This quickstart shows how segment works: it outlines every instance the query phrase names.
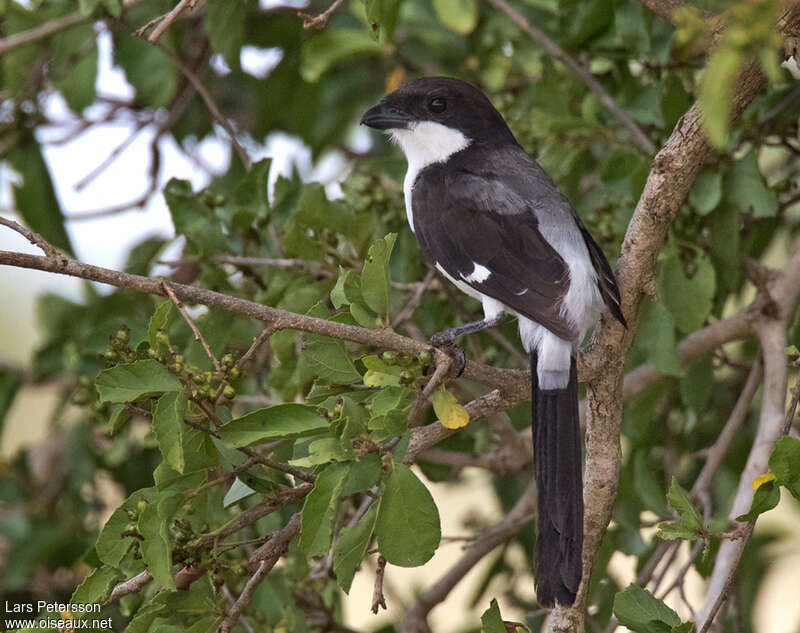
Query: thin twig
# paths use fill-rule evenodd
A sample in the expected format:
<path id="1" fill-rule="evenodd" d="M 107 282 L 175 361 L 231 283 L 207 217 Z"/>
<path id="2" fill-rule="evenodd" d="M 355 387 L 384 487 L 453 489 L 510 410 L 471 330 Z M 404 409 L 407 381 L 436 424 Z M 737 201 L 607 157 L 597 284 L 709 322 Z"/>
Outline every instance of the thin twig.
<path id="1" fill-rule="evenodd" d="M 48 21 L 28 30 L 13 34 L 0 40 L 0 56 L 18 46 L 38 41 L 48 37 L 60 31 L 82 23 L 91 20 L 93 16 L 84 14 L 82 11 L 76 11 Z M 125 0 L 122 7 L 129 8 L 142 0 Z"/>
<path id="2" fill-rule="evenodd" d="M 728 450 L 730 445 L 746 417 L 753 398 L 761 382 L 763 372 L 761 359 L 759 355 L 754 361 L 744 386 L 729 417 L 714 443 L 707 452 L 705 463 L 691 490 L 692 495 L 698 497 L 703 505 L 705 515 L 709 515 L 711 511 L 708 492 L 711 486 L 715 474 Z"/>
<path id="3" fill-rule="evenodd" d="M 246 471 L 258 462 L 257 457 L 249 457 L 243 464 L 229 471 L 226 471 L 222 474 L 213 480 L 205 483 L 198 487 L 192 490 L 186 494 L 186 500 L 190 499 L 198 495 L 208 489 L 218 485 L 226 483 L 235 478 L 241 473 Z"/>
<path id="4" fill-rule="evenodd" d="M 223 373 L 222 367 L 219 361 L 214 355 L 205 339 L 177 297 L 167 281 L 162 279 L 161 282 L 164 291 L 179 311 L 182 316 L 193 332 L 196 340 L 200 342 L 209 357 L 212 361 L 216 370 L 219 374 Z"/>
<path id="5" fill-rule="evenodd" d="M 581 79 L 591 91 L 597 95 L 601 102 L 631 133 L 637 145 L 648 154 L 653 154 L 657 148 L 632 119 L 616 102 L 601 84 L 594 77 L 591 72 L 580 64 L 542 31 L 533 25 L 520 13 L 504 0 L 487 0 L 516 24 L 541 46 L 551 56 L 562 63 Z"/>
<path id="6" fill-rule="evenodd" d="M 148 570 L 144 570 L 135 576 L 127 580 L 122 582 L 115 586 L 105 603 L 110 604 L 125 596 L 139 591 L 152 580 L 152 575 Z"/>
<path id="7" fill-rule="evenodd" d="M 430 397 L 433 392 L 445 379 L 449 373 L 453 364 L 452 359 L 445 354 L 437 355 L 437 358 L 433 374 L 417 398 L 408 415 L 408 419 L 409 425 L 414 425 L 417 419 L 426 408 Z"/>
<path id="8" fill-rule="evenodd" d="M 253 342 L 246 352 L 239 358 L 235 365 L 238 369 L 242 369 L 249 360 L 271 336 L 275 333 L 275 329 L 269 325 L 266 325 L 258 337 L 254 337 Z"/>
<path id="9" fill-rule="evenodd" d="M 249 157 L 237 138 L 236 133 L 231 124 L 222 114 L 205 86 L 193 71 L 174 53 L 159 41 L 150 42 L 158 48 L 169 58 L 192 85 L 203 100 L 209 112 L 214 120 L 227 132 L 235 150 L 246 170 L 249 171 L 251 164 Z"/>
<path id="10" fill-rule="evenodd" d="M 335 0 L 325 11 L 315 16 L 306 12 L 298 11 L 297 15 L 302 19 L 302 25 L 304 29 L 315 29 L 320 30 L 326 27 L 330 17 L 335 10 L 342 4 L 343 0 Z"/>
<path id="11" fill-rule="evenodd" d="M 412 317 L 414 312 L 421 302 L 424 295 L 435 278 L 435 270 L 429 270 L 421 283 L 415 286 L 414 292 L 404 307 L 395 317 L 392 322 L 392 327 L 396 328 L 401 324 Z"/>
<path id="12" fill-rule="evenodd" d="M 131 133 L 105 157 L 102 161 L 73 186 L 76 191 L 80 191 L 90 184 L 94 180 L 116 160 L 138 137 L 140 133 L 148 124 L 147 122 L 141 122 L 136 125 Z"/>
<path id="13" fill-rule="evenodd" d="M 282 529 L 274 533 L 268 542 L 256 551 L 264 553 L 256 570 L 248 580 L 239 597 L 228 610 L 222 622 L 218 628 L 216 633 L 229 633 L 237 623 L 245 606 L 249 603 L 258 587 L 280 558 L 287 550 L 290 542 L 296 536 L 300 529 L 300 513 L 295 513 Z"/>
<path id="14" fill-rule="evenodd" d="M 147 38 L 150 43 L 156 43 L 161 36 L 172 24 L 186 8 L 190 6 L 193 8 L 198 0 L 180 0 L 176 6 L 169 12 L 150 22 L 135 33 L 139 37 L 143 36 L 145 31 L 156 21 L 157 25 Z"/>
<path id="15" fill-rule="evenodd" d="M 13 220 L 0 215 L 0 224 L 7 226 L 23 236 L 32 244 L 41 249 L 47 257 L 59 257 L 59 252 L 38 233 L 27 228 Z"/>
<path id="16" fill-rule="evenodd" d="M 377 560 L 374 585 L 371 606 L 371 610 L 373 614 L 377 614 L 380 608 L 387 609 L 383 588 L 385 569 L 387 561 L 381 554 Z"/>

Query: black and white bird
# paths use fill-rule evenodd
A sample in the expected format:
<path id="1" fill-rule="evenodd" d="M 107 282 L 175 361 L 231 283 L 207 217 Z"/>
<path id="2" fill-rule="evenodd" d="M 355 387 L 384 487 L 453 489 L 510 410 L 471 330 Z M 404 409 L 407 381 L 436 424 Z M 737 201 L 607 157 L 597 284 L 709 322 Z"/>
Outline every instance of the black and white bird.
<path id="1" fill-rule="evenodd" d="M 583 225 L 574 209 L 541 166 L 521 148 L 500 114 L 480 90 L 463 81 L 442 77 L 426 77 L 404 84 L 365 113 L 360 123 L 388 132 L 408 159 L 404 190 L 407 219 L 427 259 L 460 290 L 482 302 L 484 319 L 437 333 L 431 340 L 439 346 L 459 336 L 497 325 L 508 314 L 517 315 L 521 342 L 530 356 L 532 375 L 532 402 L 535 474 L 538 492 L 537 599 L 544 606 L 573 604 L 582 576 L 583 507 L 581 451 L 578 409 L 576 350 L 587 330 L 595 324 L 604 306 L 624 325 L 616 279 L 603 253 Z"/>

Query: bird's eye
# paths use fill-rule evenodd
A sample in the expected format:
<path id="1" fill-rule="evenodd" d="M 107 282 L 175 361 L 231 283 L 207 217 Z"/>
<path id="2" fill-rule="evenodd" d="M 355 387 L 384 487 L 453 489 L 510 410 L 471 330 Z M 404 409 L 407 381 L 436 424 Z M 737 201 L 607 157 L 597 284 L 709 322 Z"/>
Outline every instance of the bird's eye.
<path id="1" fill-rule="evenodd" d="M 447 107 L 447 103 L 445 99 L 441 97 L 435 97 L 430 100 L 428 104 L 428 108 L 431 112 L 436 113 L 441 113 L 445 111 Z"/>

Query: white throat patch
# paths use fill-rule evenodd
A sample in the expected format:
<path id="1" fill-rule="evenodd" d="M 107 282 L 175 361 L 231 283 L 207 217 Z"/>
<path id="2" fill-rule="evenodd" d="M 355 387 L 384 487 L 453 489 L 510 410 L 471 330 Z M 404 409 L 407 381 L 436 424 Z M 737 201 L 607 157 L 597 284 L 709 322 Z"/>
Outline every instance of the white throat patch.
<path id="1" fill-rule="evenodd" d="M 399 145 L 407 158 L 408 168 L 404 181 L 404 195 L 407 217 L 412 233 L 414 229 L 413 214 L 411 205 L 412 191 L 419 172 L 427 166 L 436 163 L 445 162 L 452 154 L 465 149 L 472 141 L 459 131 L 431 121 L 423 121 L 412 125 L 409 129 L 393 129 L 389 130 L 392 140 Z"/>

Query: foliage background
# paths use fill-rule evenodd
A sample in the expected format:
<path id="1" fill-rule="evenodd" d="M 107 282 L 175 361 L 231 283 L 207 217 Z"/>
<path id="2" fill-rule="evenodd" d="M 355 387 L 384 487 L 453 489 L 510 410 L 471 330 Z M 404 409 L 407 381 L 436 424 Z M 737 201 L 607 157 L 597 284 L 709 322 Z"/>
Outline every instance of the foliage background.
<path id="1" fill-rule="evenodd" d="M 41 148 L 54 129 L 72 136 L 114 119 L 134 121 L 155 139 L 139 168 L 151 181 L 133 207 L 163 195 L 183 246 L 170 278 L 291 311 L 374 329 L 386 324 L 417 340 L 479 313 L 478 306 L 427 272 L 405 221 L 401 188 L 404 160 L 380 139 L 366 151 L 355 150 L 350 139 L 360 113 L 402 80 L 422 74 L 448 74 L 471 80 L 489 93 L 523 146 L 540 161 L 566 193 L 611 260 L 615 260 L 658 149 L 696 99 L 703 106 L 705 130 L 715 147 L 671 225 L 625 366 L 655 368 L 658 379 L 627 391 L 622 430 L 623 457 L 613 521 L 594 564 L 589 627 L 611 629 L 615 597 L 628 583 L 608 567 L 614 552 L 629 556 L 640 576 L 657 554 L 677 572 L 692 552 L 692 563 L 672 586 L 659 571 L 647 586 L 688 620 L 705 596 L 682 594 L 682 577 L 708 577 L 758 426 L 761 392 L 742 403 L 745 413 L 711 480 L 694 492 L 696 519 L 670 482 L 691 489 L 757 362 L 759 347 L 752 338 L 710 345 L 687 365 L 677 342 L 719 319 L 740 313 L 766 284 L 762 266 L 781 269 L 797 249 L 798 86 L 778 65 L 788 44 L 772 29 L 782 7 L 776 2 L 706 3 L 695 8 L 611 0 L 529 0 L 512 5 L 598 80 L 625 115 L 615 117 L 588 86 L 510 18 L 504 3 L 457 0 L 372 0 L 297 8 L 211 0 L 165 21 L 174 4 L 157 0 L 3 3 L 2 8 L 2 174 L 13 181 L 14 212 L 65 254 L 73 251 L 65 222 L 81 230 L 61 204 Z M 216 359 L 231 359 L 215 367 L 171 302 L 126 290 L 108 294 L 87 283 L 80 303 L 50 294 L 38 300 L 38 319 L 45 339 L 25 367 L 4 363 L 0 375 L 0 416 L 31 385 L 54 385 L 60 394 L 48 442 L 8 457 L 0 480 L 0 593 L 10 601 L 67 600 L 87 572 L 96 571 L 74 599 L 105 601 L 112 587 L 149 567 L 155 580 L 107 607 L 118 630 L 218 629 L 254 572 L 246 564 L 254 549 L 302 508 L 304 528 L 282 564 L 261 582 L 238 625 L 291 631 L 340 629 L 344 587 L 376 525 L 378 549 L 391 561 L 425 562 L 438 543 L 436 511 L 418 480 L 401 466 L 414 387 L 431 373 L 430 361 L 416 353 L 396 358 L 369 356 L 387 350 L 282 328 L 231 373 L 263 326 L 216 308 L 191 312 Z M 426 480 L 469 487 L 462 468 L 476 466 L 494 473 L 491 486 L 504 516 L 515 506 L 527 520 L 529 405 L 510 399 L 415 459 Z M 472 599 L 482 612 L 493 598 L 535 631 L 544 621 L 529 588 L 533 527 L 514 523 Z M 245 166 L 276 130 L 301 138 L 317 161 L 334 153 L 346 167 L 340 200 L 329 200 L 321 186 L 292 177 L 279 180 L 268 198 L 269 161 Z M 798 531 L 759 530 L 749 544 L 721 622 L 725 631 L 750 631 L 754 601 L 767 571 L 798 545 Z M 195 158 L 199 142 L 212 136 L 230 147 L 230 163 L 197 192 L 184 180 L 159 187 L 164 137 Z M 502 368 L 524 368 L 511 322 L 463 342 L 471 359 Z M 285 435 L 255 430 L 212 439 L 205 431 L 257 408 L 292 402 Z M 112 35 L 113 60 L 136 91 L 130 100 L 107 99 L 96 87 L 98 31 Z M 726 123 L 738 73 L 753 58 L 770 82 L 732 127 Z M 247 525 L 239 547 L 212 549 L 203 535 L 277 499 L 278 510 Z M 616 616 L 635 630 L 679 630 L 673 614 L 655 607 L 648 620 L 618 597 Z M 129 253 L 125 271 L 147 275 L 163 256 L 167 240 L 147 239 Z M 240 63 L 244 46 L 280 50 L 281 60 L 264 79 L 248 74 Z M 404 604 L 394 622 L 366 626 L 365 630 L 419 630 L 407 613 L 426 614 L 424 599 Z M 668 528 L 689 543 L 658 540 L 651 526 L 676 512 L 685 529 Z M 161 592 L 187 564 L 206 571 L 183 592 Z M 469 379 L 448 386 L 464 404 L 493 384 Z M 207 483 L 254 458 L 243 485 Z M 463 531 L 486 543 L 488 525 L 504 519 L 484 516 L 465 523 Z M 72 113 L 53 121 L 45 104 L 57 91 Z M 289 463 L 318 484 L 304 507 L 302 478 L 284 472 Z M 108 488 L 131 500 L 108 521 Z M 348 563 L 329 555 L 350 538 L 359 544 Z M 786 322 L 787 344 L 800 342 L 793 301 Z M 59 25 L 53 35 L 13 41 L 44 24 Z M 412 501 L 389 513 L 391 490 L 408 492 Z M 413 423 L 433 426 L 441 410 L 424 410 Z M 117 364 L 136 361 L 138 375 L 121 377 Z M 255 457 L 234 450 L 255 439 Z M 147 40 L 163 23 L 167 27 L 155 45 Z M 777 481 L 792 489 L 793 471 Z M 299 403 L 322 407 L 324 417 Z M 631 125 L 651 144 L 631 135 Z"/>

